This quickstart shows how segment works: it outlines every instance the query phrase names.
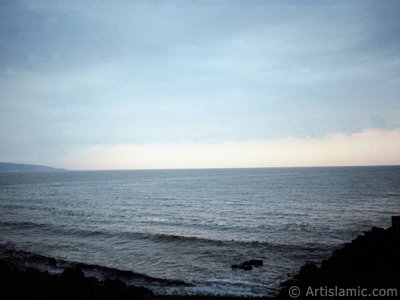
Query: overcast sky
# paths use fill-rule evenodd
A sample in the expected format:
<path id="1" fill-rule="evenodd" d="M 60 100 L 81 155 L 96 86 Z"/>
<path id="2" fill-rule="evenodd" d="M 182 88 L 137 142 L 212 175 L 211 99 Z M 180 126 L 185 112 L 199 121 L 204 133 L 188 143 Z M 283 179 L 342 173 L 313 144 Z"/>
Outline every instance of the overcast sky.
<path id="1" fill-rule="evenodd" d="M 74 169 L 176 168 L 183 167 L 251 167 L 317 165 L 400 164 L 400 1 L 193 1 L 0 1 L 0 161 L 44 164 Z"/>

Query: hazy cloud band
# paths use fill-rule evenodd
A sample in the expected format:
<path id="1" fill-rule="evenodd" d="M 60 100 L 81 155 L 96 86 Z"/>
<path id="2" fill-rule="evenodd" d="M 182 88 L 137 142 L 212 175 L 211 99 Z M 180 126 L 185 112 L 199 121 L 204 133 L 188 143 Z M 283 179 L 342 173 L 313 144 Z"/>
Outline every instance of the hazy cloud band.
<path id="1" fill-rule="evenodd" d="M 162 144 L 155 145 L 135 144 L 112 145 L 114 146 L 100 145 L 92 146 L 81 152 L 70 161 L 64 159 L 65 167 L 75 169 L 140 169 L 163 168 L 220 168 L 243 167 L 278 167 L 301 166 L 338 166 L 361 165 L 391 165 L 400 164 L 400 129 L 387 130 L 377 129 L 368 129 L 352 134 L 337 133 L 318 138 L 290 138 L 246 141 L 235 141 L 212 144 L 208 143 Z"/>

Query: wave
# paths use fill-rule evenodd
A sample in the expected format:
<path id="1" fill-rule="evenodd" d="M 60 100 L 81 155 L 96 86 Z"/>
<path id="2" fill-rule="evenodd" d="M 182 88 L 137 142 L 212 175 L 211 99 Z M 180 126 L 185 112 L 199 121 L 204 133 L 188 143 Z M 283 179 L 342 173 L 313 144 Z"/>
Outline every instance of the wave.
<path id="1" fill-rule="evenodd" d="M 190 246 L 203 244 L 210 246 L 225 246 L 230 247 L 247 246 L 274 250 L 279 251 L 325 251 L 338 246 L 337 244 L 317 243 L 290 244 L 269 242 L 271 241 L 225 239 L 211 238 L 207 237 L 155 232 L 127 231 L 94 230 L 75 228 L 70 228 L 63 226 L 51 224 L 35 223 L 26 221 L 22 222 L 8 222 L 0 221 L 0 227 L 10 227 L 18 229 L 33 229 L 46 230 L 47 233 L 53 233 L 57 235 L 76 236 L 86 238 L 118 239 L 127 240 L 148 240 L 152 242 L 165 244 L 169 243 L 174 244 L 189 244 Z"/>
<path id="2" fill-rule="evenodd" d="M 14 227 L 22 229 L 37 228 L 48 228 L 49 226 L 49 224 L 37 223 L 30 222 L 28 221 L 14 222 L 0 221 L 0 227 Z"/>
<path id="3" fill-rule="evenodd" d="M 182 281 L 157 278 L 148 276 L 144 274 L 98 265 L 88 264 L 60 259 L 17 249 L 11 242 L 4 244 L 0 244 L 0 260 L 5 260 L 15 265 L 20 269 L 33 268 L 53 274 L 61 274 L 64 269 L 68 267 L 78 268 L 84 272 L 86 277 L 93 277 L 103 281 L 107 279 L 117 279 L 122 281 L 129 285 L 144 287 L 151 290 L 155 295 L 179 295 L 183 296 L 192 295 L 199 295 L 203 296 L 207 295 L 234 296 L 245 296 L 262 297 L 271 293 L 276 293 L 275 289 L 259 284 L 251 284 L 244 282 L 215 281 L 190 283 Z"/>
<path id="4" fill-rule="evenodd" d="M 84 272 L 86 276 L 90 276 L 95 277 L 101 280 L 108 279 L 119 279 L 126 282 L 135 281 L 135 282 L 139 281 L 160 285 L 169 285 L 188 286 L 188 284 L 182 281 L 157 278 L 143 274 L 126 270 L 121 270 L 115 268 L 72 261 L 68 261 L 63 259 L 46 256 L 41 254 L 24 251 L 19 249 L 12 243 L 7 243 L 3 244 L 0 244 L 0 258 L 15 264 L 21 268 L 34 267 L 40 270 L 48 271 L 51 273 L 61 273 L 66 267 L 74 267 L 78 268 Z"/>

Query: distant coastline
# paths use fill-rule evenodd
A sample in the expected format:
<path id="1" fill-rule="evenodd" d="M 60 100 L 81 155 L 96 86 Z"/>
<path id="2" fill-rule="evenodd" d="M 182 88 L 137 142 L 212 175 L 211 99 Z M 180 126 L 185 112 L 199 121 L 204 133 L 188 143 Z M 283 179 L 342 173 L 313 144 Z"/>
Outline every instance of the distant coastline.
<path id="1" fill-rule="evenodd" d="M 26 164 L 14 163 L 10 163 L 0 162 L 0 172 L 5 172 L 9 173 L 14 172 L 52 172 L 67 171 L 64 169 L 54 168 L 52 167 L 40 165 Z"/>
<path id="2" fill-rule="evenodd" d="M 249 167 L 218 167 L 212 168 L 208 167 L 202 168 L 127 168 L 105 169 L 68 169 L 56 168 L 48 166 L 33 164 L 14 163 L 4 162 L 0 162 L 0 173 L 23 172 L 60 172 L 67 171 L 86 172 L 131 171 L 175 171 L 214 170 L 244 170 L 257 169 L 261 170 L 266 169 L 333 169 L 360 168 L 369 168 L 392 167 L 400 167 L 400 165 L 392 164 L 384 165 L 386 164 L 376 165 L 344 165 L 308 166 L 271 166 Z"/>

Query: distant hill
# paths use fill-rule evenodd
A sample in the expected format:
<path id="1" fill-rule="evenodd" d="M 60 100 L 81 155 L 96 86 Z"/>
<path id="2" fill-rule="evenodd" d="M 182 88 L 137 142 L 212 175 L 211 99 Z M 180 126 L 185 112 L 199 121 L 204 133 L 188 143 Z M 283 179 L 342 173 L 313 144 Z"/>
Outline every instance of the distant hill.
<path id="1" fill-rule="evenodd" d="M 0 162 L 0 172 L 50 172 L 65 171 L 62 169 L 58 169 L 46 166 L 38 165 L 25 164 L 13 163 L 4 163 Z"/>

